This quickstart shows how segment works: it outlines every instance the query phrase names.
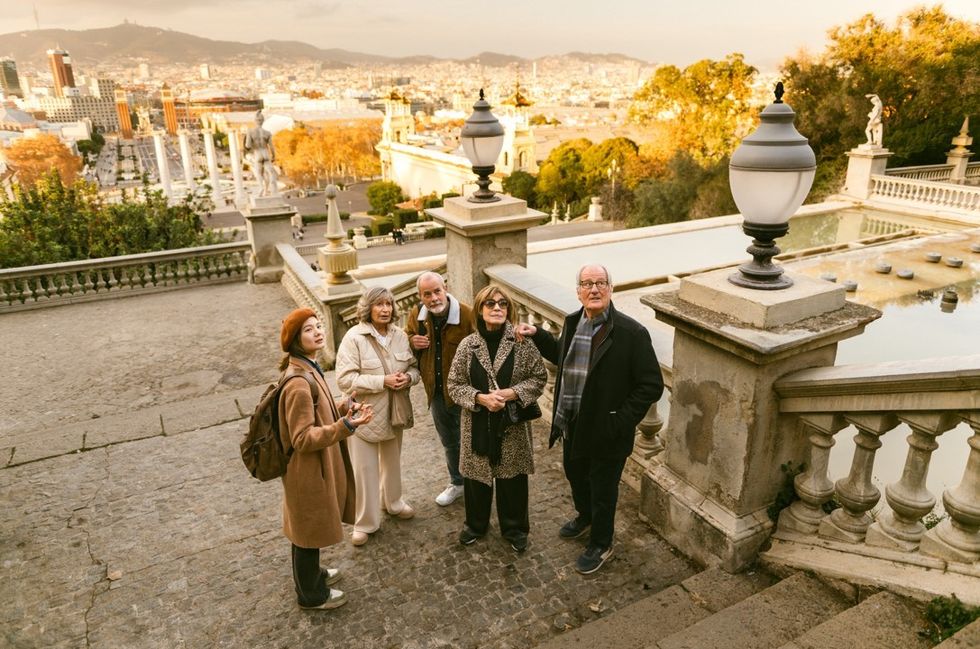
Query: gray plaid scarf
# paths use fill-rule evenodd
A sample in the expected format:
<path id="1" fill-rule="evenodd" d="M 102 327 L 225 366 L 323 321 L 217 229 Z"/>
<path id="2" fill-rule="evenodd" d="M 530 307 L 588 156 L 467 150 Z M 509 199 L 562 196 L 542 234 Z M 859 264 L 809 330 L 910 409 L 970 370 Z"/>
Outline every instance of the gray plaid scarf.
<path id="1" fill-rule="evenodd" d="M 570 422 L 578 415 L 589 368 L 592 338 L 597 330 L 607 321 L 608 309 L 592 319 L 588 319 L 584 312 L 577 326 L 564 362 L 562 372 L 562 384 L 558 399 L 558 407 L 553 425 L 564 433 L 567 433 Z"/>

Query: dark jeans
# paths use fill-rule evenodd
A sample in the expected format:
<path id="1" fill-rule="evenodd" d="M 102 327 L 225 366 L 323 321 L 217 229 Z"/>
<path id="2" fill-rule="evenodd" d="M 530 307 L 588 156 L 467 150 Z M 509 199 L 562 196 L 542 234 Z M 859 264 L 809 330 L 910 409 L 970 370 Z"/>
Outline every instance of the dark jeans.
<path id="1" fill-rule="evenodd" d="M 501 534 L 505 539 L 514 540 L 527 537 L 529 530 L 528 499 L 528 475 L 522 474 L 511 478 L 494 480 L 496 488 L 496 507 Z M 464 479 L 465 523 L 471 532 L 480 535 L 486 534 L 489 524 L 494 487 L 475 480 Z"/>
<path id="2" fill-rule="evenodd" d="M 626 458 L 618 459 L 585 457 L 573 459 L 570 455 L 570 443 L 563 444 L 563 463 L 566 477 L 571 487 L 574 505 L 582 522 L 591 522 L 591 530 L 590 543 L 606 549 L 612 545 L 613 539 L 615 512 L 618 499 L 619 484 L 625 465 Z"/>
<path id="3" fill-rule="evenodd" d="M 452 484 L 457 486 L 464 485 L 464 480 L 459 471 L 460 443 L 460 407 L 454 403 L 446 404 L 441 390 L 437 390 L 432 400 L 430 407 L 434 424 L 445 452 L 447 467 Z"/>
<path id="4" fill-rule="evenodd" d="M 324 575 L 321 570 L 319 560 L 320 550 L 316 548 L 310 549 L 292 545 L 292 569 L 295 587 L 299 604 L 303 606 L 318 606 L 328 599 L 329 589 L 325 583 Z"/>

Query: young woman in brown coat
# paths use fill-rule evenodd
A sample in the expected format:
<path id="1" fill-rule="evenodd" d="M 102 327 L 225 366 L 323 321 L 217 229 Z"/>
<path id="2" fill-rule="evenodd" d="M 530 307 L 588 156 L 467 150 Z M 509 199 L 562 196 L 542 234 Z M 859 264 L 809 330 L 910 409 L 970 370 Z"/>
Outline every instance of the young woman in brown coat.
<path id="1" fill-rule="evenodd" d="M 350 400 L 334 401 L 321 369 L 314 358 L 325 345 L 324 327 L 312 309 L 296 309 L 283 320 L 280 339 L 281 347 L 286 354 L 279 368 L 285 373 L 310 374 L 315 380 L 319 393 L 315 409 L 310 384 L 304 378 L 288 380 L 282 389 L 279 407 L 280 434 L 284 449 L 291 455 L 283 480 L 283 532 L 292 543 L 292 569 L 299 606 L 306 609 L 329 609 L 343 605 L 348 597 L 341 591 L 329 587 L 341 577 L 338 570 L 320 568 L 319 549 L 341 542 L 343 538 L 342 522 L 353 523 L 355 491 L 352 468 L 346 440 L 359 426 L 371 422 L 372 408 Z"/>

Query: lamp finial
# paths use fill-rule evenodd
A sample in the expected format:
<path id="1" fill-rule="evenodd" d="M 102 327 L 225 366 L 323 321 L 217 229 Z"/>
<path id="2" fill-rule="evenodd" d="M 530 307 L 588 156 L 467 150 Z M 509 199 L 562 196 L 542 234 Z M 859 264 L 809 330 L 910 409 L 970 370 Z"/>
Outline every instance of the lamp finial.
<path id="1" fill-rule="evenodd" d="M 776 84 L 774 93 L 775 95 L 775 103 L 779 104 L 782 103 L 782 97 L 784 93 L 784 87 L 781 81 Z"/>

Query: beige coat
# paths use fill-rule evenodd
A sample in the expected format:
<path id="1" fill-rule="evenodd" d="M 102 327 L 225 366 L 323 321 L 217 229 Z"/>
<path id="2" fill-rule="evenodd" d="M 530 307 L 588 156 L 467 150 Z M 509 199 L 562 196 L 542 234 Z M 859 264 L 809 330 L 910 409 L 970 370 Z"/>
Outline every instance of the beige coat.
<path id="1" fill-rule="evenodd" d="M 506 426 L 501 446 L 501 462 L 496 466 L 491 466 L 488 458 L 477 455 L 472 451 L 472 413 L 483 407 L 476 404 L 477 391 L 470 378 L 470 362 L 474 355 L 488 374 L 496 375 L 513 349 L 515 355 L 510 387 L 516 392 L 519 406 L 525 406 L 537 400 L 542 393 L 547 379 L 547 374 L 541 355 L 530 338 L 517 342 L 513 327 L 508 321 L 495 358 L 491 360 L 487 344 L 479 333 L 470 334 L 460 344 L 452 364 L 447 384 L 454 402 L 461 406 L 461 437 L 459 470 L 464 477 L 491 485 L 494 478 L 511 478 L 521 474 L 534 474 L 533 448 L 530 421 Z"/>
<path id="2" fill-rule="evenodd" d="M 300 378 L 291 379 L 282 390 L 279 407 L 280 434 L 284 449 L 293 451 L 285 474 L 282 479 L 284 489 L 283 510 L 283 530 L 286 537 L 297 546 L 305 548 L 320 548 L 339 543 L 344 537 L 341 522 L 354 523 L 355 488 L 351 462 L 345 438 L 351 434 L 340 420 L 341 415 L 327 385 L 319 374 L 302 360 L 292 357 L 290 363 L 291 370 L 313 374 L 320 389 L 315 412 L 309 382 Z"/>
<path id="3" fill-rule="evenodd" d="M 338 348 L 336 362 L 336 374 L 338 386 L 346 393 L 356 392 L 357 401 L 373 405 L 373 419 L 369 424 L 359 427 L 356 433 L 363 440 L 374 443 L 394 438 L 394 432 L 390 423 L 389 392 L 384 385 L 385 372 L 381 361 L 370 339 L 373 329 L 372 325 L 360 322 L 348 331 Z M 390 326 L 391 338 L 388 348 L 381 348 L 390 373 L 405 372 L 411 377 L 410 386 L 402 389 L 408 390 L 421 380 L 416 359 L 410 347 L 406 333 L 398 327 Z"/>

